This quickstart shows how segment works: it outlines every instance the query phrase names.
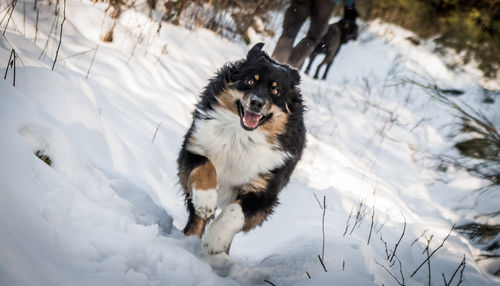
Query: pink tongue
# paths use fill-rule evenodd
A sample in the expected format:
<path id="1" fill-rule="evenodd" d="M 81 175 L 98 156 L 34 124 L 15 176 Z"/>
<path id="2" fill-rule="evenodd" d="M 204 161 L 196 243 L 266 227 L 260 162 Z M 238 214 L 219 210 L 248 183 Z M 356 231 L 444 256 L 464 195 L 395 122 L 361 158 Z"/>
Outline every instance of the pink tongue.
<path id="1" fill-rule="evenodd" d="M 253 112 L 247 111 L 245 111 L 244 114 L 243 122 L 247 128 L 256 128 L 258 124 L 260 119 L 262 116 L 259 114 Z"/>

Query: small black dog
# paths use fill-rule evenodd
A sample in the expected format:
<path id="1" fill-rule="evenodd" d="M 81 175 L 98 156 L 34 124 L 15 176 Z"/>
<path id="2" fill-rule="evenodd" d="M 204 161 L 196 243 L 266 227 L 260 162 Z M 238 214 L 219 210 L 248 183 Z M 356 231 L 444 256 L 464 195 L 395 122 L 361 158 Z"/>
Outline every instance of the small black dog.
<path id="1" fill-rule="evenodd" d="M 318 54 L 325 54 L 326 56 L 322 62 L 318 66 L 315 74 L 313 79 L 318 79 L 318 74 L 321 66 L 326 65 L 326 68 L 323 75 L 322 79 L 325 80 L 330 67 L 332 64 L 335 57 L 340 49 L 341 45 L 351 40 L 356 40 L 358 33 L 358 28 L 355 22 L 353 21 L 340 20 L 339 22 L 330 25 L 326 34 L 322 37 L 320 41 L 316 46 L 309 58 L 309 62 L 305 72 L 307 75 L 315 58 Z"/>
<path id="2" fill-rule="evenodd" d="M 209 83 L 205 89 L 193 114 L 193 122 L 185 137 L 178 159 L 178 172 L 179 180 L 185 194 L 186 205 L 189 212 L 188 222 L 184 229 L 185 235 L 199 235 L 202 239 L 202 246 L 208 254 L 228 253 L 233 236 L 240 231 L 248 231 L 260 224 L 273 212 L 273 208 L 278 204 L 278 193 L 284 188 L 301 156 L 305 143 L 305 132 L 302 97 L 298 88 L 300 76 L 296 70 L 275 61 L 262 51 L 263 43 L 258 43 L 248 53 L 246 59 L 225 65 Z M 213 218 L 217 206 L 223 210 L 204 233 L 206 224 Z"/>

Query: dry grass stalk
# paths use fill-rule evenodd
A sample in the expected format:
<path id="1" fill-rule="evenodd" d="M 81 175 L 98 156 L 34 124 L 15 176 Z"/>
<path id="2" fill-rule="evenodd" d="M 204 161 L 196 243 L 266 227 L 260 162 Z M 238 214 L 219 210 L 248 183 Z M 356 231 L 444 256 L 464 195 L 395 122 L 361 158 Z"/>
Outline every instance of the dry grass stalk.
<path id="1" fill-rule="evenodd" d="M 55 56 L 51 70 L 53 71 L 57 60 L 60 48 L 62 43 L 62 39 L 63 29 L 64 23 L 66 19 L 66 0 L 64 0 L 63 3 L 63 17 L 60 28 L 59 42 L 57 48 Z"/>
<path id="2" fill-rule="evenodd" d="M 9 15 L 3 32 L 2 35 L 5 36 L 6 30 L 9 24 L 12 17 L 13 12 L 17 3 L 17 0 L 13 0 L 9 6 L 9 11 L 7 12 Z M 2 21 L 3 23 L 3 18 Z"/>
<path id="3" fill-rule="evenodd" d="M 89 66 L 89 68 L 86 75 L 86 79 L 88 79 L 93 63 L 95 59 L 96 55 L 99 45 L 97 45 L 94 51 L 94 52 L 91 62 Z"/>
<path id="4" fill-rule="evenodd" d="M 417 268 L 410 276 L 411 277 L 413 277 L 424 264 L 440 249 L 444 244 L 451 234 L 454 229 L 455 229 L 455 225 L 453 225 L 448 234 L 443 240 L 441 244 L 433 251 L 432 252 Z"/>
<path id="5" fill-rule="evenodd" d="M 7 77 L 8 71 L 9 69 L 13 69 L 13 85 L 15 88 L 16 76 L 16 62 L 17 56 L 15 50 L 16 49 L 12 49 L 8 60 L 7 65 L 4 76 L 4 79 L 8 78 Z"/>

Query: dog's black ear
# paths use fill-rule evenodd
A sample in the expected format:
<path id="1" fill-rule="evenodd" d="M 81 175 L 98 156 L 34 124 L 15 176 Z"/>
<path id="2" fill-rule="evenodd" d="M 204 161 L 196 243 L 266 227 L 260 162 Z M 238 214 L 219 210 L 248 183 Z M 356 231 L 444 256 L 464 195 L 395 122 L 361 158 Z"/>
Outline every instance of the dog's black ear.
<path id="1" fill-rule="evenodd" d="M 288 92 L 287 101 L 287 105 L 290 111 L 293 112 L 299 111 L 303 111 L 303 101 L 299 86 L 301 79 L 299 72 L 296 69 L 292 68 L 288 68 L 288 76 L 291 80 L 290 84 L 290 88 Z"/>
<path id="2" fill-rule="evenodd" d="M 261 42 L 259 42 L 252 47 L 247 54 L 247 59 L 251 59 L 256 58 L 263 53 L 262 50 L 262 49 L 265 44 Z"/>
<path id="3" fill-rule="evenodd" d="M 293 113 L 298 112 L 302 112 L 304 111 L 303 100 L 301 93 L 301 92 L 298 86 L 295 86 L 288 91 L 288 95 L 286 101 L 287 106 L 289 111 Z"/>
<path id="4" fill-rule="evenodd" d="M 233 82 L 238 81 L 241 75 L 241 70 L 245 60 L 240 60 L 235 62 L 234 62 L 230 65 L 230 69 L 228 71 L 228 81 Z"/>
<path id="5" fill-rule="evenodd" d="M 291 68 L 290 75 L 291 80 L 292 78 L 292 88 L 293 88 L 299 85 L 301 80 L 301 78 L 299 72 L 295 69 Z"/>

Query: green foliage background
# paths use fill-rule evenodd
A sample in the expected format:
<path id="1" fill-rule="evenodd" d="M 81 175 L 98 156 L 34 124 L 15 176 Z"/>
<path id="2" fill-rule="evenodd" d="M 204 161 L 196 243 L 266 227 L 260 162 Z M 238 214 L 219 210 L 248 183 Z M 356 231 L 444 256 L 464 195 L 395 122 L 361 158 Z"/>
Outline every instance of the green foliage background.
<path id="1" fill-rule="evenodd" d="M 363 19 L 369 20 L 377 18 L 399 25 L 414 32 L 421 37 L 426 38 L 437 36 L 437 42 L 445 47 L 449 47 L 464 55 L 463 59 L 465 64 L 474 59 L 479 62 L 479 66 L 485 76 L 493 78 L 497 76 L 497 72 L 500 66 L 500 0 L 357 0 L 356 5 Z"/>

